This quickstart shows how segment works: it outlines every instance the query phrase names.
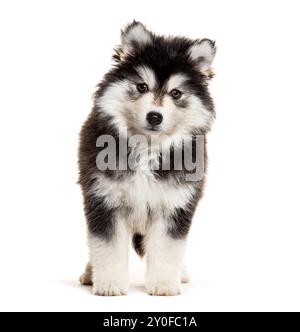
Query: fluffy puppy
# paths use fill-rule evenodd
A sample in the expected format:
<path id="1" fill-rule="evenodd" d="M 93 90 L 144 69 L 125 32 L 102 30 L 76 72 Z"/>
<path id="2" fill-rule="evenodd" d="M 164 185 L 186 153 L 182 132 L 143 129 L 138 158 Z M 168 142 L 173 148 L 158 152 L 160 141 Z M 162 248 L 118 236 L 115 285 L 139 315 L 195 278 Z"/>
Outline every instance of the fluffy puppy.
<path id="1" fill-rule="evenodd" d="M 211 65 L 216 51 L 214 42 L 207 39 L 192 40 L 181 37 L 169 37 L 159 36 L 149 31 L 140 22 L 133 22 L 122 31 L 121 44 L 115 51 L 114 56 L 115 64 L 100 83 L 94 96 L 94 106 L 81 131 L 79 156 L 80 178 L 79 182 L 83 191 L 85 213 L 87 221 L 90 259 L 85 272 L 81 277 L 81 284 L 92 284 L 94 295 L 127 295 L 128 285 L 128 250 L 131 241 L 139 256 L 146 255 L 146 289 L 150 295 L 178 295 L 181 291 L 181 282 L 188 281 L 183 266 L 183 257 L 188 233 L 196 206 L 202 195 L 206 168 L 206 134 L 210 129 L 215 116 L 213 103 L 208 91 L 208 81 L 212 76 Z"/>

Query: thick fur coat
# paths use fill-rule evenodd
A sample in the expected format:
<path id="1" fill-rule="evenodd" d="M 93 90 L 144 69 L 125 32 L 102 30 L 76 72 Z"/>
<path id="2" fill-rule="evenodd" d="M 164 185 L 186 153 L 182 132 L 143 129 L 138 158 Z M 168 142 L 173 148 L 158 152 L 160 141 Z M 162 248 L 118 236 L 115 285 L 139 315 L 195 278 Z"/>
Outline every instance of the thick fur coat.
<path id="1" fill-rule="evenodd" d="M 184 269 L 183 258 L 186 241 L 196 206 L 203 193 L 206 168 L 206 134 L 210 129 L 215 116 L 214 106 L 208 91 L 208 82 L 212 76 L 211 65 L 216 51 L 214 42 L 207 39 L 195 40 L 179 37 L 168 37 L 158 36 L 147 30 L 141 23 L 133 22 L 122 31 L 121 44 L 115 51 L 114 58 L 115 64 L 100 83 L 94 96 L 94 106 L 81 131 L 79 156 L 80 178 L 88 229 L 88 240 L 90 259 L 85 272 L 80 279 L 83 284 L 92 284 L 94 295 L 120 295 L 128 293 L 128 249 L 131 241 L 139 255 L 146 256 L 147 269 L 146 276 L 146 289 L 150 295 L 175 295 L 181 292 L 180 283 L 188 280 Z M 194 161 L 202 164 L 201 175 L 193 179 L 187 177 L 195 171 L 186 165 L 184 155 L 190 155 Z M 169 155 L 168 168 L 163 165 L 164 155 Z M 181 161 L 182 168 L 176 167 L 175 159 Z M 107 162 L 110 153 L 114 153 L 111 163 Z M 201 152 L 201 160 L 196 158 L 197 152 Z M 202 137 L 201 145 L 196 137 Z"/>

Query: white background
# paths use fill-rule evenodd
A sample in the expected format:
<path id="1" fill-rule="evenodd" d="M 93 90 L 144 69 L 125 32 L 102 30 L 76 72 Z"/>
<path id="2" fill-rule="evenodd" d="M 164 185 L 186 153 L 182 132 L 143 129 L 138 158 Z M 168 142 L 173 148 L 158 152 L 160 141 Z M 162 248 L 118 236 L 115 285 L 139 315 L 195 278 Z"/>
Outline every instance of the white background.
<path id="1" fill-rule="evenodd" d="M 299 258 L 300 248 L 299 177 L 300 110 L 299 96 L 300 58 L 299 35 L 300 30 L 298 1 L 203 1 L 199 0 L 181 1 L 99 1 L 1 1 L 0 10 L 0 149 L 1 153 L 0 192 L 1 197 L 0 226 L 0 310 L 35 310 L 152 311 L 249 311 L 300 310 L 300 275 Z M 131 285 L 128 297 L 93 297 L 89 288 L 80 287 L 77 281 L 87 260 L 86 235 L 80 189 L 77 183 L 77 151 L 79 130 L 91 107 L 91 97 L 95 86 L 110 66 L 112 49 L 119 41 L 119 29 L 133 19 L 140 20 L 157 33 L 185 35 L 194 38 L 208 37 L 216 40 L 218 49 L 214 65 L 217 74 L 210 87 L 216 104 L 217 120 L 209 137 L 209 150 L 210 162 L 206 194 L 198 209 L 191 232 L 187 260 L 192 276 L 192 283 L 184 287 L 183 295 L 176 297 L 151 297 L 146 295 L 143 284 L 144 263 L 132 254 L 130 266 Z"/>

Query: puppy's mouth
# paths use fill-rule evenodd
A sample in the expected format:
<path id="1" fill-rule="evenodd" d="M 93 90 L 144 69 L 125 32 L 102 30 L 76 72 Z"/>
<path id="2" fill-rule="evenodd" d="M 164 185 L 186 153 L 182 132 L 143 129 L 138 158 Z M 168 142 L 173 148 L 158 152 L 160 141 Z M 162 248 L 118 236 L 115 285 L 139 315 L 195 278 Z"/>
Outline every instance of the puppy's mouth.
<path id="1" fill-rule="evenodd" d="M 156 132 L 160 130 L 156 127 L 146 127 L 147 130 Z"/>
<path id="2" fill-rule="evenodd" d="M 152 132 L 161 132 L 160 126 L 147 126 L 143 128 L 146 130 Z"/>

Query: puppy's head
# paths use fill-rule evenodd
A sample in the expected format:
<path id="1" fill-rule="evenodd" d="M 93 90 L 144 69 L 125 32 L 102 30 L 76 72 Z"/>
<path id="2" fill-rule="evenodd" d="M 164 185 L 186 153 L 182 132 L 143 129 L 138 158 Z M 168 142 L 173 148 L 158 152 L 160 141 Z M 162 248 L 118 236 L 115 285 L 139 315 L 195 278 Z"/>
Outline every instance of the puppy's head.
<path id="1" fill-rule="evenodd" d="M 99 92 L 96 96 L 99 109 L 111 117 L 113 123 L 121 129 L 127 129 L 133 133 L 148 135 L 159 134 L 175 135 L 188 134 L 199 129 L 203 132 L 209 130 L 214 117 L 213 103 L 209 95 L 207 84 L 212 75 L 211 66 L 216 51 L 214 42 L 207 39 L 195 40 L 179 37 L 167 37 L 157 36 L 148 30 L 141 23 L 133 22 L 122 31 L 121 38 L 121 44 L 116 50 L 114 57 L 116 65 L 106 76 L 100 87 Z"/>

